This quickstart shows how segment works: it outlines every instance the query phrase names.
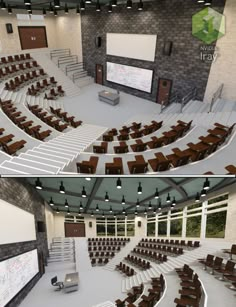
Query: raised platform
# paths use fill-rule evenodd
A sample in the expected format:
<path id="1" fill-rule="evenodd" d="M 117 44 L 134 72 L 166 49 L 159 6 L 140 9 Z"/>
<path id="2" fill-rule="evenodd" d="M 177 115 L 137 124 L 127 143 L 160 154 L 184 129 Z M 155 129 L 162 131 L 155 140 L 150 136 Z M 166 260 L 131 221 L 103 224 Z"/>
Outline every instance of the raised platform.
<path id="1" fill-rule="evenodd" d="M 104 90 L 98 93 L 99 100 L 107 103 L 112 105 L 116 105 L 119 104 L 120 98 L 119 94 L 114 93 Z"/>

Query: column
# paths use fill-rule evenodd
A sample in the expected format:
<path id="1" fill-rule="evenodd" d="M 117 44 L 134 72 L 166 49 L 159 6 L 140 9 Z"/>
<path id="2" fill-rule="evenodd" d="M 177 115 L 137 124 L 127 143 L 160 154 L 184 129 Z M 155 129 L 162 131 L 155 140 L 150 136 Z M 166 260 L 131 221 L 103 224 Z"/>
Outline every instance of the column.
<path id="1" fill-rule="evenodd" d="M 187 218 L 187 206 L 185 206 L 183 210 L 182 225 L 182 239 L 185 239 L 186 238 L 186 234 Z"/>
<path id="2" fill-rule="evenodd" d="M 170 237 L 170 221 L 171 223 L 170 219 L 171 215 L 171 210 L 169 210 L 167 216 L 167 237 Z"/>
<path id="3" fill-rule="evenodd" d="M 201 239 L 205 239 L 206 228 L 207 214 L 206 215 L 207 211 L 207 206 L 208 202 L 207 200 L 203 202 L 202 205 L 201 223 L 201 228 L 200 237 Z"/>

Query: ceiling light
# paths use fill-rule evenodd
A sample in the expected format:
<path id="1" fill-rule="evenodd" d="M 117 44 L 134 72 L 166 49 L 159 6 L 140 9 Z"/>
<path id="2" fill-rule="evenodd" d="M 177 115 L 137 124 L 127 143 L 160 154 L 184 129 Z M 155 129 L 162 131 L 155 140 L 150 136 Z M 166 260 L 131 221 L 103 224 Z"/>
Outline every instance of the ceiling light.
<path id="1" fill-rule="evenodd" d="M 143 4 L 142 0 L 140 0 L 140 2 L 138 4 L 138 10 L 141 11 L 143 10 Z"/>
<path id="2" fill-rule="evenodd" d="M 67 199 L 65 201 L 65 205 L 64 205 L 67 209 L 69 206 Z"/>
<path id="3" fill-rule="evenodd" d="M 132 7 L 132 0 L 127 0 L 126 8 L 129 9 L 133 8 Z"/>
<path id="4" fill-rule="evenodd" d="M 87 4 L 91 4 L 93 2 L 90 0 L 86 0 L 85 3 Z"/>
<path id="5" fill-rule="evenodd" d="M 112 207 L 110 205 L 110 213 L 114 212 L 112 211 Z"/>
<path id="6" fill-rule="evenodd" d="M 12 13 L 12 7 L 11 9 L 10 5 L 8 5 L 8 14 L 11 15 Z"/>
<path id="7" fill-rule="evenodd" d="M 142 187 L 140 181 L 139 184 L 137 191 L 138 194 L 142 194 Z"/>
<path id="8" fill-rule="evenodd" d="M 52 197 L 51 198 L 49 202 L 50 205 L 53 206 L 54 206 L 54 203 Z"/>
<path id="9" fill-rule="evenodd" d="M 59 188 L 59 193 L 64 194 L 65 194 L 65 188 L 63 184 L 63 182 L 62 180 Z"/>
<path id="10" fill-rule="evenodd" d="M 46 9 L 44 7 L 42 13 L 45 17 L 46 15 Z"/>
<path id="11" fill-rule="evenodd" d="M 125 205 L 125 199 L 123 194 L 122 200 L 122 204 Z"/>
<path id="12" fill-rule="evenodd" d="M 80 10 L 79 5 L 77 5 L 76 12 L 77 15 L 80 14 Z M 89 177 L 85 178 L 87 181 L 90 181 L 91 179 L 92 178 Z"/>
<path id="13" fill-rule="evenodd" d="M 24 4 L 27 5 L 31 5 L 31 0 L 24 0 Z"/>
<path id="14" fill-rule="evenodd" d="M 197 0 L 198 3 L 204 3 L 206 1 L 204 0 Z"/>
<path id="15" fill-rule="evenodd" d="M 175 207 L 173 206 L 175 205 L 171 204 L 171 210 Z"/>
<path id="16" fill-rule="evenodd" d="M 80 210 L 83 210 L 83 206 L 81 201 L 80 204 Z"/>
<path id="17" fill-rule="evenodd" d="M 150 200 L 148 209 L 151 210 L 152 210 L 152 205 Z"/>
<path id="18" fill-rule="evenodd" d="M 60 0 L 54 0 L 54 7 L 56 8 L 60 8 Z"/>
<path id="19" fill-rule="evenodd" d="M 168 193 L 166 201 L 168 203 L 170 203 L 171 200 L 170 197 L 169 193 Z"/>
<path id="20" fill-rule="evenodd" d="M 103 211 L 102 217 L 104 218 L 105 216 Z"/>
<path id="21" fill-rule="evenodd" d="M 39 190 L 42 190 L 42 184 L 39 178 L 37 178 L 37 180 L 35 182 L 35 188 Z"/>
<path id="22" fill-rule="evenodd" d="M 117 0 L 112 0 L 111 3 L 112 6 L 115 7 L 117 6 Z"/>
<path id="23" fill-rule="evenodd" d="M 96 7 L 96 11 L 99 12 L 101 11 L 101 9 L 100 5 L 99 0 L 97 0 Z"/>
<path id="24" fill-rule="evenodd" d="M 91 213 L 91 217 L 95 216 L 94 215 L 93 210 Z"/>
<path id="25" fill-rule="evenodd" d="M 97 203 L 96 209 L 97 213 L 99 211 L 99 207 Z"/>
<path id="26" fill-rule="evenodd" d="M 32 15 L 32 10 L 29 10 L 28 13 L 30 15 Z"/>
<path id="27" fill-rule="evenodd" d="M 136 204 L 136 208 L 139 208 L 140 207 L 140 203 L 138 198 Z"/>
<path id="28" fill-rule="evenodd" d="M 57 17 L 58 15 L 57 11 L 54 9 L 54 16 Z"/>
<path id="29" fill-rule="evenodd" d="M 210 183 L 207 177 L 204 183 L 203 189 L 205 190 L 209 190 L 210 188 Z"/>
<path id="30" fill-rule="evenodd" d="M 156 199 L 160 198 L 159 197 L 158 187 L 157 189 L 156 187 L 155 198 Z"/>
<path id="31" fill-rule="evenodd" d="M 112 7 L 111 2 L 108 6 L 108 13 L 112 13 Z"/>
<path id="32" fill-rule="evenodd" d="M 82 193 L 82 197 L 85 198 L 87 197 L 86 190 L 85 192 L 85 187 L 83 185 Z"/>
<path id="33" fill-rule="evenodd" d="M 31 6 L 32 5 L 28 5 L 27 4 L 26 9 L 28 12 L 32 11 Z"/>
<path id="34" fill-rule="evenodd" d="M 6 3 L 3 1 L 1 1 L 1 8 L 2 10 L 6 10 Z"/>
<path id="35" fill-rule="evenodd" d="M 147 211 L 145 207 L 144 215 L 147 215 Z"/>
<path id="36" fill-rule="evenodd" d="M 116 214 L 114 212 L 114 218 L 116 218 Z"/>
<path id="37" fill-rule="evenodd" d="M 58 207 L 56 210 L 57 215 L 59 212 L 60 214 L 60 211 Z"/>
<path id="38" fill-rule="evenodd" d="M 117 181 L 117 189 L 121 189 L 122 187 L 122 183 L 120 178 L 118 178 Z"/>
<path id="39" fill-rule="evenodd" d="M 125 212 L 125 217 L 127 217 L 127 212 Z"/>
<path id="40" fill-rule="evenodd" d="M 49 11 L 52 15 L 54 11 L 53 10 L 52 2 L 51 4 L 50 2 Z"/>
<path id="41" fill-rule="evenodd" d="M 159 210 L 161 210 L 162 209 L 161 200 L 159 200 L 158 209 Z"/>
<path id="42" fill-rule="evenodd" d="M 135 215 L 138 215 L 138 211 L 136 209 L 135 211 Z"/>
<path id="43" fill-rule="evenodd" d="M 172 205 L 175 206 L 176 205 L 176 201 L 174 196 L 173 198 Z"/>
<path id="44" fill-rule="evenodd" d="M 123 209 L 122 213 L 125 214 L 125 212 L 126 212 L 124 208 Z"/>
<path id="45" fill-rule="evenodd" d="M 206 190 L 202 189 L 201 193 L 201 197 L 207 196 L 206 195 Z"/>
<path id="46" fill-rule="evenodd" d="M 67 215 L 71 214 L 70 213 L 70 210 L 68 208 Z"/>
<path id="47" fill-rule="evenodd" d="M 212 0 L 205 0 L 205 4 L 206 6 L 210 6 L 212 4 Z"/>
<path id="48" fill-rule="evenodd" d="M 85 4 L 84 0 L 81 0 L 80 3 L 80 10 L 85 10 Z"/>
<path id="49" fill-rule="evenodd" d="M 109 197 L 107 192 L 106 191 L 105 197 L 105 201 L 108 202 L 109 202 Z"/>
<path id="50" fill-rule="evenodd" d="M 197 193 L 195 198 L 195 202 L 199 202 L 200 200 L 200 196 L 198 192 Z"/>
<path id="51" fill-rule="evenodd" d="M 81 215 L 81 211 L 79 209 L 78 214 L 80 217 Z"/>
<path id="52" fill-rule="evenodd" d="M 66 2 L 64 10 L 65 14 L 68 14 L 69 12 L 68 7 Z"/>

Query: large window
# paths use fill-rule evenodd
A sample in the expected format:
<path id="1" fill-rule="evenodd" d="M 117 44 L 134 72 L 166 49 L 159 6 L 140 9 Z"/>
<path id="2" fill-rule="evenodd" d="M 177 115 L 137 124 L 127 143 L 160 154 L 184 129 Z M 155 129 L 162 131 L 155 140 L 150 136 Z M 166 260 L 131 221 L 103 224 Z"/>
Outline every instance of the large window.
<path id="1" fill-rule="evenodd" d="M 206 232 L 206 238 L 224 238 L 225 234 L 225 227 L 226 223 L 227 211 L 220 211 L 222 212 L 217 212 L 210 214 L 207 215 Z"/>
<path id="2" fill-rule="evenodd" d="M 125 236 L 125 224 L 123 223 L 118 223 L 117 226 L 117 236 Z"/>
<path id="3" fill-rule="evenodd" d="M 115 236 L 115 224 L 107 224 L 107 236 Z"/>
<path id="4" fill-rule="evenodd" d="M 166 236 L 167 234 L 167 221 L 160 221 L 158 224 L 158 235 L 161 236 Z"/>
<path id="5" fill-rule="evenodd" d="M 99 224 L 95 225 L 97 226 L 97 236 L 106 236 L 105 228 L 105 224 Z"/>
<path id="6" fill-rule="evenodd" d="M 127 236 L 135 236 L 135 227 L 134 223 L 130 224 L 127 224 Z"/>
<path id="7" fill-rule="evenodd" d="M 170 229 L 170 236 L 172 236 L 181 237 L 182 235 L 182 219 L 174 219 L 176 220 L 171 220 Z"/>
<path id="8" fill-rule="evenodd" d="M 148 222 L 147 225 L 147 236 L 155 236 L 156 223 L 154 222 Z"/>
<path id="9" fill-rule="evenodd" d="M 186 237 L 200 237 L 201 227 L 201 215 L 196 216 L 190 217 L 187 218 L 186 233 Z"/>

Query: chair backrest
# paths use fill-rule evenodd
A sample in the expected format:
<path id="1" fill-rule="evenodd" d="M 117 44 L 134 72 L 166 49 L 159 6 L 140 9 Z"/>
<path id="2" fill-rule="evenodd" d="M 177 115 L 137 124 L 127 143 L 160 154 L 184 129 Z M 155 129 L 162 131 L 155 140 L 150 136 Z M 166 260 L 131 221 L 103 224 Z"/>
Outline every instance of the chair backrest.
<path id="1" fill-rule="evenodd" d="M 233 244 L 231 248 L 231 252 L 232 254 L 236 254 L 236 244 Z"/>
<path id="2" fill-rule="evenodd" d="M 214 255 L 208 254 L 206 260 L 208 262 L 213 262 L 214 258 Z"/>
<path id="3" fill-rule="evenodd" d="M 223 261 L 223 258 L 219 257 L 216 256 L 216 257 L 214 261 L 214 265 L 221 265 Z"/>
<path id="4" fill-rule="evenodd" d="M 232 261 L 227 261 L 226 265 L 225 266 L 225 271 L 227 271 L 230 272 L 228 271 L 233 272 L 234 271 L 235 263 Z"/>
<path id="5" fill-rule="evenodd" d="M 53 277 L 51 280 L 51 284 L 54 286 L 57 282 L 57 276 Z"/>

